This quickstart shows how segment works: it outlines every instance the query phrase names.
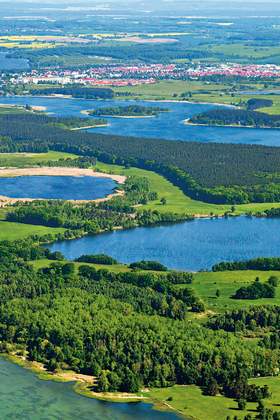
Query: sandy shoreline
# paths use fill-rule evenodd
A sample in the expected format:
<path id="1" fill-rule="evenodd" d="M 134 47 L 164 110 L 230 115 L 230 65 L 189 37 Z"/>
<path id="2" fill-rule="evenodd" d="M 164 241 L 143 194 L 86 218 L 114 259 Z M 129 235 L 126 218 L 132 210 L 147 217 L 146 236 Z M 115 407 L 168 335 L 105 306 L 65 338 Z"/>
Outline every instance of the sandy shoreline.
<path id="1" fill-rule="evenodd" d="M 91 388 L 96 382 L 96 377 L 90 375 L 78 373 L 72 370 L 60 370 L 53 372 L 48 371 L 42 363 L 35 361 L 31 361 L 27 360 L 26 356 L 21 356 L 14 354 L 2 354 L 2 356 L 12 363 L 15 363 L 23 368 L 31 370 L 33 373 L 37 374 L 40 379 L 45 380 L 52 380 L 62 382 L 76 382 L 74 389 L 77 393 L 86 397 L 107 401 L 116 402 L 139 402 L 147 399 L 149 397 L 126 392 L 96 392 Z"/>
<path id="2" fill-rule="evenodd" d="M 104 127 L 108 127 L 109 124 L 100 124 L 98 125 L 92 125 L 79 127 L 71 128 L 70 131 L 75 131 L 88 129 L 97 128 Z"/>
<path id="3" fill-rule="evenodd" d="M 29 176 L 73 176 L 78 177 L 83 176 L 87 176 L 103 178 L 109 178 L 120 184 L 124 184 L 126 177 L 122 175 L 106 174 L 108 173 L 96 172 L 91 169 L 76 168 L 68 167 L 48 167 L 14 168 L 0 168 L 0 177 L 6 177 Z"/>
<path id="4" fill-rule="evenodd" d="M 99 172 L 96 172 L 91 169 L 56 167 L 36 167 L 32 168 L 0 168 L 0 177 L 8 177 L 31 176 L 74 176 L 76 177 L 87 176 L 99 178 L 108 178 L 114 181 L 119 184 L 124 184 L 126 177 L 121 175 L 116 175 Z M 27 198 L 29 197 L 16 198 L 0 195 L 0 207 L 5 207 L 5 206 L 14 204 L 18 202 L 31 202 L 36 200 L 40 200 L 40 197 L 36 198 Z M 78 204 L 89 202 L 94 202 L 98 203 L 107 201 L 114 197 L 124 195 L 124 191 L 116 189 L 113 193 L 106 196 L 106 197 L 90 200 L 66 200 Z"/>
<path id="5" fill-rule="evenodd" d="M 28 111 L 24 105 L 14 104 L 2 104 L 1 102 L 0 107 L 1 108 L 9 108 L 22 110 L 23 109 L 27 111 Z M 36 112 L 42 112 L 47 110 L 47 107 L 45 106 L 38 106 L 32 105 L 29 110 Z"/>

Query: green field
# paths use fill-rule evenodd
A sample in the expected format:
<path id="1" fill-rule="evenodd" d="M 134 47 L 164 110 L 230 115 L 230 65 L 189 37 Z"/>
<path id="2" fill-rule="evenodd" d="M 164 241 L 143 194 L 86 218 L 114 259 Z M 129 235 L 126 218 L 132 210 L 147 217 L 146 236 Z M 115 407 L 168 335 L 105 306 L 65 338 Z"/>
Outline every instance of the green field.
<path id="1" fill-rule="evenodd" d="M 53 161 L 65 158 L 72 158 L 77 157 L 73 154 L 51 151 L 47 153 L 0 153 L 0 166 L 3 167 L 5 166 L 10 167 L 19 167 L 30 166 L 40 164 L 49 161 Z"/>
<path id="2" fill-rule="evenodd" d="M 132 270 L 127 266 L 123 264 L 108 265 L 98 264 L 84 263 L 74 262 L 76 269 L 76 270 L 82 265 L 86 265 L 95 267 L 97 270 L 104 269 L 117 273 L 122 272 L 128 272 Z M 40 259 L 42 260 L 37 260 L 29 262 L 33 265 L 33 267 L 37 270 L 41 268 L 50 266 L 54 261 L 46 259 Z"/>
<path id="3" fill-rule="evenodd" d="M 157 83 L 149 85 L 144 85 L 124 87 L 118 87 L 113 89 L 116 94 L 131 93 L 133 98 L 136 98 L 148 100 L 168 100 L 176 99 L 177 95 L 179 97 L 182 93 L 187 92 L 208 91 L 218 92 L 226 90 L 230 87 L 225 84 L 219 84 L 197 81 L 185 81 L 177 80 L 175 81 L 161 81 Z"/>
<path id="4" fill-rule="evenodd" d="M 256 277 L 260 277 L 260 281 L 267 281 L 270 276 L 274 275 L 280 278 L 280 272 L 270 271 L 253 271 L 237 271 L 215 272 L 200 272 L 195 274 L 192 287 L 202 299 L 205 303 L 208 309 L 214 312 L 222 312 L 226 310 L 239 309 L 251 306 L 252 305 L 263 305 L 276 304 L 280 305 L 280 287 L 277 287 L 276 292 L 276 297 L 272 299 L 243 300 L 231 299 L 236 290 L 243 286 L 247 286 L 254 281 Z M 220 297 L 216 298 L 216 291 L 220 290 Z"/>
<path id="5" fill-rule="evenodd" d="M 38 226 L 26 224 L 13 223 L 13 222 L 0 221 L 0 241 L 5 240 L 15 240 L 22 239 L 34 235 L 38 235 L 42 236 L 48 234 L 55 234 L 60 233 L 66 230 L 62 228 L 51 228 L 42 226 Z"/>
<path id="6" fill-rule="evenodd" d="M 134 168 L 127 169 L 117 165 L 104 164 L 98 161 L 96 167 L 99 171 L 130 176 L 143 176 L 148 178 L 150 182 L 151 191 L 156 191 L 158 194 L 158 200 L 153 201 L 141 207 L 141 209 L 146 209 L 157 210 L 161 212 L 176 212 L 174 213 L 193 215 L 210 215 L 211 213 L 215 215 L 223 215 L 226 211 L 230 211 L 231 207 L 230 205 L 222 205 L 210 204 L 194 200 L 188 197 L 177 187 L 162 176 L 155 173 L 155 172 Z M 238 215 L 250 212 L 260 212 L 273 207 L 280 207 L 280 203 L 252 203 L 235 206 L 236 210 L 234 214 Z M 159 202 L 162 197 L 166 198 L 167 204 L 163 205 Z"/>
<path id="7" fill-rule="evenodd" d="M 205 396 L 200 388 L 192 385 L 188 386 L 179 386 L 177 385 L 169 388 L 151 389 L 147 394 L 152 400 L 158 409 L 165 410 L 172 408 L 178 413 L 185 416 L 189 419 L 198 420 L 225 420 L 228 415 L 232 418 L 236 415 L 239 419 L 243 419 L 246 414 L 256 415 L 257 403 L 247 403 L 246 410 L 242 411 L 238 410 L 237 403 L 235 400 L 220 395 L 214 396 Z M 266 384 L 272 393 L 272 398 L 264 400 L 265 406 L 275 411 L 279 411 L 279 401 L 280 377 L 263 378 L 253 379 L 248 382 L 255 383 L 262 386 Z M 171 397 L 173 401 L 167 401 Z"/>
<path id="8" fill-rule="evenodd" d="M 212 52 L 223 54 L 227 56 L 237 56 L 241 58 L 252 59 L 257 59 L 270 57 L 276 55 L 280 55 L 280 48 L 277 46 L 273 47 L 271 46 L 267 47 L 253 46 L 249 46 L 239 43 L 233 43 L 229 44 L 209 45 L 203 47 Z"/>

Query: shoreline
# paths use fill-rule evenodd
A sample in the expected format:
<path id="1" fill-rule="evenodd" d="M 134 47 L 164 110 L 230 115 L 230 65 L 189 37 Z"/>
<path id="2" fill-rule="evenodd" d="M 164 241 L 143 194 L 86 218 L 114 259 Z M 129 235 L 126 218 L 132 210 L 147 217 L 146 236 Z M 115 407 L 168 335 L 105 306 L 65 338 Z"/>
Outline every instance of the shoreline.
<path id="1" fill-rule="evenodd" d="M 97 128 L 103 127 L 107 127 L 110 125 L 108 124 L 102 124 L 98 125 L 92 125 L 79 127 L 71 128 L 70 131 L 75 131 L 88 129 Z"/>
<path id="2" fill-rule="evenodd" d="M 244 125 L 226 124 L 222 125 L 214 124 L 193 123 L 190 122 L 190 119 L 186 119 L 183 123 L 187 126 L 209 127 L 224 128 L 242 128 L 251 129 L 278 130 L 280 129 L 280 127 L 264 127 L 248 126 Z"/>
<path id="3" fill-rule="evenodd" d="M 28 361 L 26 357 L 13 354 L 2 353 L 0 356 L 12 363 L 13 363 L 23 368 L 31 371 L 38 376 L 41 380 L 61 382 L 74 382 L 73 391 L 88 398 L 92 398 L 104 401 L 122 403 L 138 402 L 147 400 L 150 398 L 131 393 L 121 392 L 112 393 L 114 392 L 96 392 L 91 390 L 90 388 L 96 381 L 96 377 L 89 375 L 77 373 L 72 370 L 60 370 L 56 372 L 51 372 L 46 369 L 42 363 L 34 361 Z"/>
<path id="4" fill-rule="evenodd" d="M 76 177 L 87 176 L 103 178 L 109 178 L 113 180 L 119 184 L 124 184 L 127 178 L 126 176 L 122 175 L 109 174 L 107 173 L 94 171 L 93 169 L 88 169 L 72 167 L 45 167 L 44 166 L 40 167 L 12 168 L 14 167 L 8 168 L 0 167 L 0 178 L 3 177 L 31 176 L 35 175 L 40 176 L 72 176 Z"/>
<path id="5" fill-rule="evenodd" d="M 23 110 L 31 112 L 43 112 L 47 111 L 47 107 L 45 106 L 34 105 L 30 106 L 30 109 L 25 109 L 27 108 L 23 105 L 17 104 L 6 104 L 0 103 L 0 109 L 3 108 L 5 109 L 6 108 L 16 109 Z"/>
<path id="6" fill-rule="evenodd" d="M 0 357 L 1 357 L 9 362 L 32 372 L 41 380 L 65 383 L 73 383 L 72 391 L 84 397 L 93 399 L 105 402 L 123 404 L 138 403 L 142 402 L 151 405 L 152 410 L 176 413 L 180 419 L 190 419 L 191 417 L 187 417 L 179 410 L 173 407 L 164 400 L 159 400 L 143 394 L 148 393 L 148 389 L 141 390 L 136 394 L 125 392 L 96 392 L 90 389 L 97 379 L 93 376 L 76 373 L 72 370 L 66 371 L 61 370 L 56 372 L 48 372 L 42 363 L 34 361 L 28 361 L 25 356 L 20 356 L 16 354 L 0 353 Z"/>

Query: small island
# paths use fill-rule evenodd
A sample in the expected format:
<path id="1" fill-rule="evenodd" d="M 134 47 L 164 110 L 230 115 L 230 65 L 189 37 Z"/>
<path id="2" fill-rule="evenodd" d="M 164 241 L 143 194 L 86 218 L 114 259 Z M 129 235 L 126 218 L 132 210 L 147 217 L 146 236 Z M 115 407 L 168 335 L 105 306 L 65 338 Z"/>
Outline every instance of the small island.
<path id="1" fill-rule="evenodd" d="M 121 106 L 105 107 L 93 110 L 84 111 L 84 113 L 91 116 L 102 117 L 112 117 L 133 118 L 154 117 L 158 115 L 162 112 L 166 112 L 169 110 L 166 108 L 156 107 L 152 107 L 136 105 L 129 105 L 127 106 Z"/>
<path id="2" fill-rule="evenodd" d="M 213 109 L 203 113 L 194 116 L 187 120 L 185 120 L 185 124 L 190 125 L 224 126 L 238 127 L 259 128 L 280 128 L 280 115 L 271 115 L 261 112 L 239 109 L 230 108 L 224 109 L 218 108 L 220 109 Z"/>

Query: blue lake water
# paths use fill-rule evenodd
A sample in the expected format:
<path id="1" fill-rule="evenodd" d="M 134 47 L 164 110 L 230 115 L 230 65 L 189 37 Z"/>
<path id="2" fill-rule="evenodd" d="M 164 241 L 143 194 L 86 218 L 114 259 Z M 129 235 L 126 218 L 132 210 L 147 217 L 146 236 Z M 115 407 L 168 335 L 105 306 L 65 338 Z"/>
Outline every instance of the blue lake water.
<path id="1" fill-rule="evenodd" d="M 0 97 L 0 103 L 4 104 L 35 105 L 47 107 L 47 111 L 52 114 L 58 116 L 71 116 L 86 117 L 80 113 L 84 110 L 94 109 L 102 107 L 135 104 L 150 106 L 158 106 L 167 108 L 171 111 L 159 114 L 156 118 L 140 118 L 134 119 L 112 118 L 107 118 L 110 126 L 97 128 L 88 131 L 109 134 L 113 134 L 154 138 L 162 138 L 170 140 L 211 142 L 257 144 L 272 146 L 280 146 L 280 130 L 274 129 L 262 129 L 223 127 L 186 126 L 183 121 L 190 117 L 215 107 L 213 104 L 204 104 L 165 102 L 128 101 L 116 100 L 93 100 L 52 98 L 40 97 Z"/>
<path id="2" fill-rule="evenodd" d="M 171 413 L 164 413 L 153 410 L 151 405 L 145 403 L 117 404 L 103 402 L 78 395 L 73 390 L 73 384 L 69 383 L 68 384 L 49 381 L 41 380 L 33 373 L 9 362 L 0 357 L 0 418 L 14 420 L 18 419 L 35 420 L 53 420 L 55 419 L 72 420 L 76 419 L 83 420 L 179 420 L 177 416 Z"/>
<path id="3" fill-rule="evenodd" d="M 213 264 L 223 261 L 243 260 L 263 256 L 280 256 L 280 219 L 238 217 L 240 218 L 199 219 L 178 224 L 168 225 L 111 232 L 95 236 L 90 236 L 75 240 L 55 243 L 48 247 L 53 251 L 61 251 L 68 259 L 74 259 L 83 254 L 95 254 L 104 253 L 112 256 L 121 262 L 128 263 L 144 259 L 149 260 L 157 260 L 171 268 L 183 270 L 191 270 L 210 269 Z"/>
<path id="4" fill-rule="evenodd" d="M 89 200 L 102 198 L 112 193 L 117 184 L 109 178 L 102 178 L 86 176 L 77 177 L 71 176 L 17 176 L 19 177 L 7 178 L 0 178 L 0 195 L 7 196 L 13 198 L 30 198 L 51 199 L 74 200 Z"/>

